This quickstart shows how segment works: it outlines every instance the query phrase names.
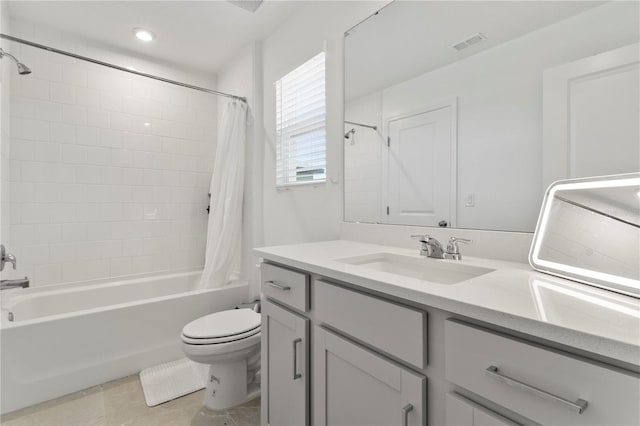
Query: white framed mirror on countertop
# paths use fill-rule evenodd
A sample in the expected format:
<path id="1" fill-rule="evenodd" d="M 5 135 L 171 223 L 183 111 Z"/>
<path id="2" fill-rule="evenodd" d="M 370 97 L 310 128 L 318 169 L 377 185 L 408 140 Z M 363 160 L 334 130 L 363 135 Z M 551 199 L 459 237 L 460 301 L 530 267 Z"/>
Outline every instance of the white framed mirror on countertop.
<path id="1" fill-rule="evenodd" d="M 525 1 L 440 1 L 418 2 L 395 1 L 345 33 L 345 61 L 344 220 L 350 222 L 446 227 L 487 230 L 533 232 L 546 188 L 554 180 L 640 171 L 640 117 L 639 82 L 640 3 L 634 2 L 560 1 L 539 2 Z M 607 161 L 601 161 L 608 149 Z"/>
<path id="2" fill-rule="evenodd" d="M 558 181 L 549 187 L 542 207 L 529 257 L 530 264 L 536 270 L 640 298 L 640 173 Z"/>

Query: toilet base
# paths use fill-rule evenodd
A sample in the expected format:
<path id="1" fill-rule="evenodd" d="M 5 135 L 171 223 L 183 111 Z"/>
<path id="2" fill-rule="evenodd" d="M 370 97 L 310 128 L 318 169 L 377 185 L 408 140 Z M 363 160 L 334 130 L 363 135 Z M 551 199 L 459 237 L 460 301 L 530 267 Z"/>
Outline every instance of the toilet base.
<path id="1" fill-rule="evenodd" d="M 247 360 L 243 359 L 235 362 L 228 362 L 210 365 L 204 399 L 204 406 L 209 409 L 214 410 L 223 410 L 252 400 L 260 395 L 260 385 L 255 383 L 247 383 Z"/>

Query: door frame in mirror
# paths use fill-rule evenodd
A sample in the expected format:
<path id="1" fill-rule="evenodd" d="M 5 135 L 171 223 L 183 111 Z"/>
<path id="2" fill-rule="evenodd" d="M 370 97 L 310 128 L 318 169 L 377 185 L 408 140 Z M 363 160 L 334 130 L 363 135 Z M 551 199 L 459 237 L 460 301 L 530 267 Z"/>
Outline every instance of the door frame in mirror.
<path id="1" fill-rule="evenodd" d="M 391 116 L 387 117 L 383 117 L 383 126 L 382 133 L 386 141 L 389 141 L 390 135 L 390 124 L 395 121 L 447 108 L 451 108 L 451 114 L 450 118 L 451 122 L 450 183 L 450 193 L 449 208 L 450 214 L 448 227 L 456 228 L 458 214 L 457 207 L 458 203 L 457 184 L 458 142 L 458 100 L 457 96 L 449 97 L 425 104 L 418 109 L 414 109 Z M 389 145 L 387 144 L 386 154 L 381 156 L 382 176 L 380 215 L 382 224 L 392 224 L 409 225 L 402 223 L 391 223 L 382 219 L 386 217 L 389 195 L 388 185 L 389 181 L 389 166 L 388 162 L 389 152 Z"/>
<path id="2" fill-rule="evenodd" d="M 579 59 L 544 71 L 543 76 L 543 130 L 542 151 L 543 155 L 542 168 L 543 188 L 561 179 L 567 179 L 576 177 L 572 154 L 575 150 L 575 138 L 571 129 L 571 96 L 570 85 L 577 81 L 605 76 L 613 72 L 620 72 L 631 67 L 637 67 L 640 62 L 640 44 L 637 43 L 607 51 L 597 55 Z"/>

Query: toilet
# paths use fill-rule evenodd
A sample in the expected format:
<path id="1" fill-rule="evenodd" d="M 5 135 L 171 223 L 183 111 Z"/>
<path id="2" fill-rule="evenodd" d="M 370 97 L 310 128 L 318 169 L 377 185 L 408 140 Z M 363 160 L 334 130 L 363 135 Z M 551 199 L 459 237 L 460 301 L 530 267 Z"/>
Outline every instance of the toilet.
<path id="1" fill-rule="evenodd" d="M 251 309 L 243 308 L 217 312 L 197 319 L 187 324 L 182 331 L 182 349 L 186 356 L 193 361 L 209 365 L 204 403 L 207 408 L 214 410 L 221 410 L 243 403 L 260 396 L 260 356 L 261 318 L 260 314 Z"/>

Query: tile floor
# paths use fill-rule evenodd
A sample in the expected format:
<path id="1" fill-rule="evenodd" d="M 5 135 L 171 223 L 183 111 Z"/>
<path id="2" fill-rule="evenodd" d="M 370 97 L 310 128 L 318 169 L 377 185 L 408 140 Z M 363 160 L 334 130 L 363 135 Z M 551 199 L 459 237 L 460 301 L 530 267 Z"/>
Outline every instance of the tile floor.
<path id="1" fill-rule="evenodd" d="M 211 411 L 202 406 L 203 390 L 154 407 L 147 407 L 138 375 L 133 375 L 97 386 L 72 394 L 4 415 L 0 419 L 1 426 L 113 426 L 117 425 L 136 426 L 257 426 L 260 422 L 260 398 L 246 404 L 222 411 Z"/>

